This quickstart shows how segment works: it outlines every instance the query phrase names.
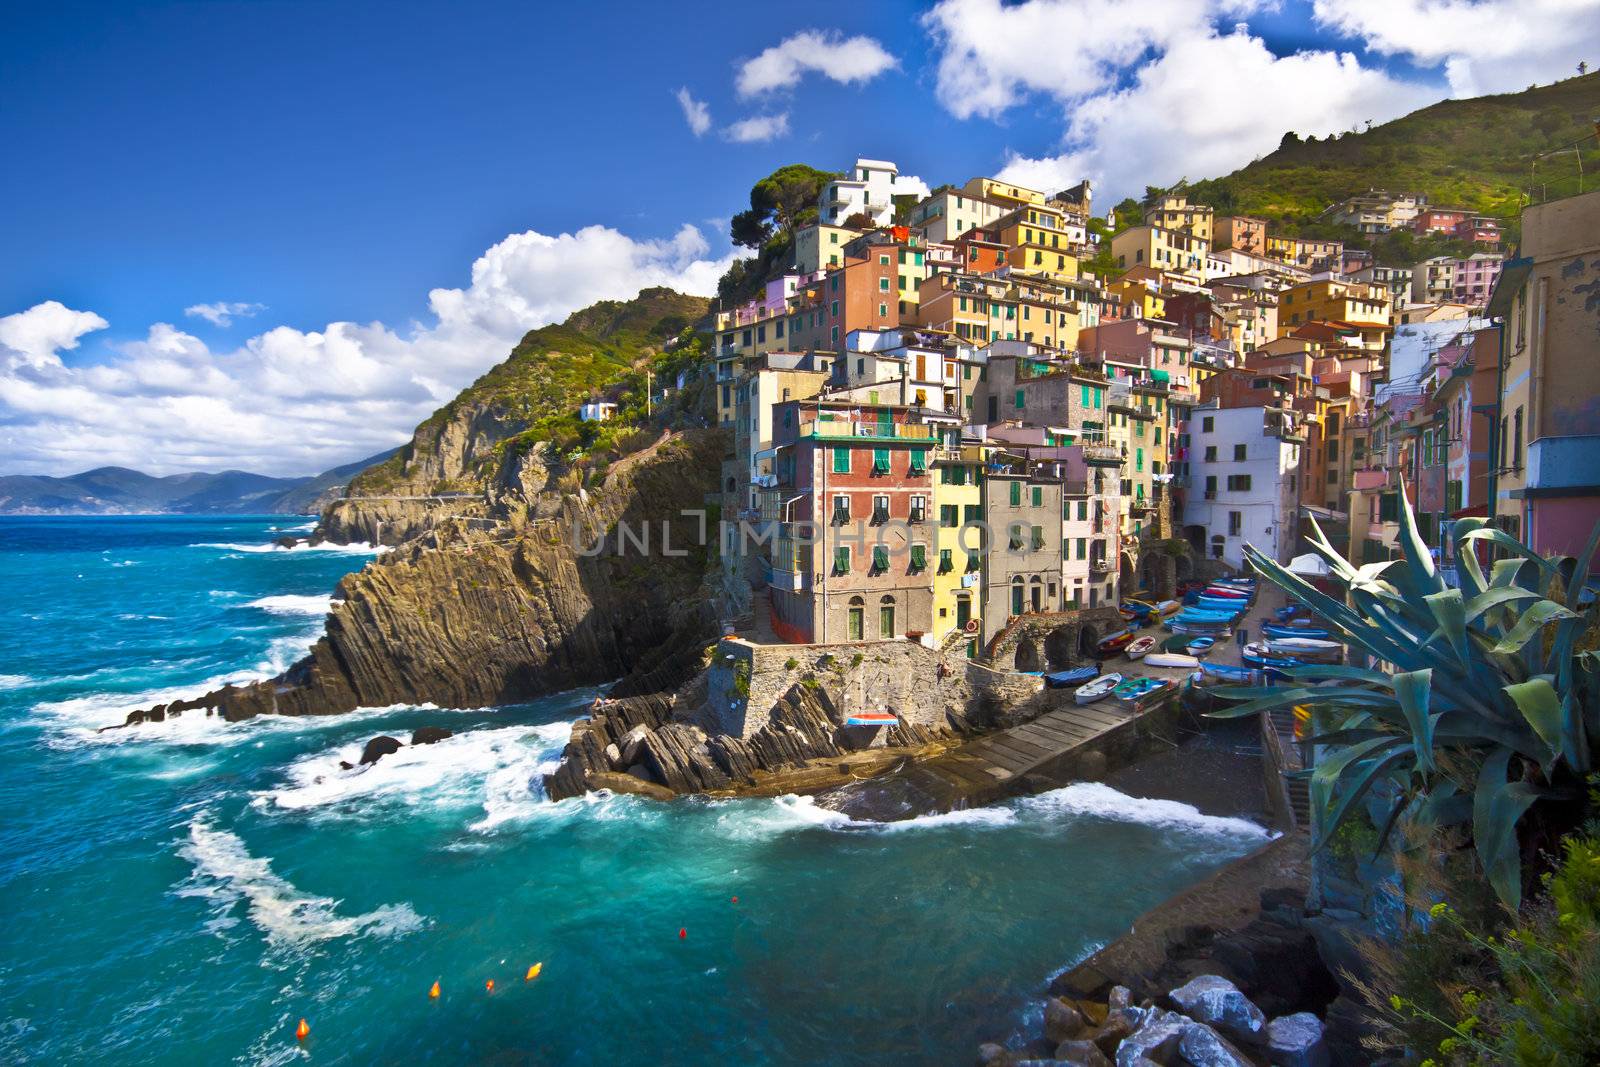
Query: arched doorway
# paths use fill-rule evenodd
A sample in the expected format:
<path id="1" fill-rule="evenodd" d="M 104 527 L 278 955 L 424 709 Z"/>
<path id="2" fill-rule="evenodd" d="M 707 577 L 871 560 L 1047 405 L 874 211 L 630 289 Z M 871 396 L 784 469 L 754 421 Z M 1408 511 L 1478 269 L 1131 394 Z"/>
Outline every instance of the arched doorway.
<path id="1" fill-rule="evenodd" d="M 864 621 L 865 603 L 863 598 L 859 596 L 852 596 L 848 603 L 848 624 L 847 633 L 849 641 L 860 641 L 864 639 Z"/>
<path id="2" fill-rule="evenodd" d="M 1068 625 L 1052 629 L 1046 636 L 1043 644 L 1046 661 L 1053 668 L 1062 668 L 1070 666 L 1074 661 L 1075 646 L 1073 628 Z"/>
<path id="3" fill-rule="evenodd" d="M 1015 668 L 1020 671 L 1036 671 L 1041 669 L 1038 648 L 1030 637 L 1024 636 L 1018 643 L 1015 654 Z"/>
<path id="4" fill-rule="evenodd" d="M 1101 635 L 1098 626 L 1092 623 L 1085 623 L 1080 626 L 1078 633 L 1078 655 L 1081 660 L 1092 660 L 1096 658 Z"/>
<path id="5" fill-rule="evenodd" d="M 879 613 L 879 636 L 884 639 L 891 639 L 896 636 L 896 624 L 895 597 L 886 595 L 880 598 Z"/>

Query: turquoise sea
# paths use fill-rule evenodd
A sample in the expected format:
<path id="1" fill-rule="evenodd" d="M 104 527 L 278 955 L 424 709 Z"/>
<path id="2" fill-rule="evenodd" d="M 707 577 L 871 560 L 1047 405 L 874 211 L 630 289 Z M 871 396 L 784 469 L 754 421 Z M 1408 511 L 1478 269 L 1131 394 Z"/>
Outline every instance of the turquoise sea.
<path id="1" fill-rule="evenodd" d="M 590 690 L 497 709 L 373 708 L 340 717 L 226 723 L 201 716 L 103 734 L 130 709 L 283 668 L 311 643 L 338 578 L 372 558 L 365 550 L 273 549 L 271 538 L 309 525 L 300 517 L 0 519 L 0 900 L 0 1063 L 113 1063 L 892 1064 L 969 1063 L 979 1042 L 1016 1031 L 1054 973 L 1124 929 L 1139 912 L 1265 839 L 1257 826 L 1086 784 L 1003 805 L 891 825 L 853 823 L 802 798 L 660 805 L 616 796 L 548 803 L 540 788 Z M 368 738 L 434 723 L 456 736 L 345 773 Z M 292 1033 L 302 1016 L 312 1029 L 303 1044 Z"/>

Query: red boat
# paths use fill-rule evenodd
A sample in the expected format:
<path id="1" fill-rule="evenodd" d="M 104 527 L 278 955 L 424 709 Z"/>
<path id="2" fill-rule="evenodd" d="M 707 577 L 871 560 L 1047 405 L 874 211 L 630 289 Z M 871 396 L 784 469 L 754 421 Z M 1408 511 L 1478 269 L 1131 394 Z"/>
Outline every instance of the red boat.
<path id="1" fill-rule="evenodd" d="M 1203 595 L 1222 597 L 1233 599 L 1248 600 L 1249 594 L 1239 590 L 1214 585 L 1206 587 Z"/>
<path id="2" fill-rule="evenodd" d="M 1120 653 L 1134 640 L 1136 635 L 1134 631 L 1130 629 L 1109 636 L 1101 640 L 1097 646 L 1097 653 L 1102 656 L 1111 656 Z"/>

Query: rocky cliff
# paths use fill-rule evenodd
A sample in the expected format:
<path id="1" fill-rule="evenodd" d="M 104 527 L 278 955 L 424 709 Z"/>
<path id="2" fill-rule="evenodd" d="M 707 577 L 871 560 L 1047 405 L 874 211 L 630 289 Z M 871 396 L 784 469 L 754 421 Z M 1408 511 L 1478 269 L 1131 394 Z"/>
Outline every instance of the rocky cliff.
<path id="1" fill-rule="evenodd" d="M 708 301 L 662 288 L 643 289 L 633 301 L 604 301 L 575 313 L 563 322 L 531 330 L 507 357 L 415 429 L 412 440 L 383 462 L 372 465 L 351 480 L 347 492 L 324 509 L 317 536 L 331 541 L 398 545 L 421 535 L 438 523 L 476 519 L 502 519 L 519 512 L 554 513 L 552 470 L 564 471 L 575 456 L 581 466 L 604 460 L 617 435 L 607 427 L 578 421 L 578 407 L 598 394 L 643 408 L 644 369 L 649 366 L 659 387 L 663 373 L 694 369 L 696 340 L 689 328 L 707 313 Z M 678 390 L 665 413 L 655 412 L 654 424 L 696 424 L 694 390 Z"/>
<path id="2" fill-rule="evenodd" d="M 543 693 L 630 676 L 637 690 L 681 684 L 714 634 L 715 620 L 705 586 L 711 548 L 698 544 L 698 522 L 679 513 L 700 508 L 715 484 L 726 441 L 722 431 L 701 430 L 666 435 L 654 445 L 613 464 L 601 482 L 585 489 L 569 478 L 565 492 L 547 497 L 548 515 L 478 522 L 445 521 L 342 581 L 324 635 L 308 656 L 278 678 L 132 713 L 129 724 L 200 710 L 236 721 L 260 714 L 327 714 L 394 703 L 429 702 L 458 708 L 524 700 Z M 652 530 L 652 552 L 616 551 L 618 526 Z M 659 552 L 662 524 L 670 525 L 674 556 Z M 581 552 L 603 539 L 606 545 L 592 556 Z"/>

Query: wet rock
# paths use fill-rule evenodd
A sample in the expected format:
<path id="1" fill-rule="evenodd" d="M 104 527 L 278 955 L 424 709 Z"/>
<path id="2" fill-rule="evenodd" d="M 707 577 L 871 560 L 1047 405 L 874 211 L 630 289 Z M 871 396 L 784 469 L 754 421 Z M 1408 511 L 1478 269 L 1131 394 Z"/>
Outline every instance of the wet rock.
<path id="1" fill-rule="evenodd" d="M 616 770 L 623 770 L 627 765 L 620 749 L 616 743 L 605 745 L 604 752 L 608 766 Z"/>
<path id="2" fill-rule="evenodd" d="M 642 746 L 645 738 L 650 733 L 650 728 L 643 724 L 638 724 L 629 729 L 617 743 L 624 766 L 630 766 L 638 762 Z"/>
<path id="3" fill-rule="evenodd" d="M 1113 1012 L 1126 1010 L 1132 1006 L 1132 993 L 1126 986 L 1118 985 L 1112 988 L 1107 997 L 1108 1009 Z"/>
<path id="4" fill-rule="evenodd" d="M 1303 1012 L 1274 1019 L 1268 1024 L 1268 1038 L 1267 1051 L 1270 1062 L 1276 1067 L 1328 1067 L 1330 1059 L 1324 1039 L 1323 1023 L 1313 1014 Z"/>
<path id="5" fill-rule="evenodd" d="M 977 1060 L 979 1067 L 1001 1067 L 1009 1062 L 1009 1055 L 1006 1049 L 1001 1044 L 989 1042 L 979 1046 Z"/>
<path id="6" fill-rule="evenodd" d="M 1322 1008 L 1339 993 L 1338 986 L 1319 953 L 1316 939 L 1306 930 L 1267 920 L 1258 920 L 1212 946 L 1208 965 L 1203 973 L 1217 973 L 1229 978 L 1268 1016 L 1286 1015 L 1302 1011 Z"/>
<path id="7" fill-rule="evenodd" d="M 381 757 L 399 751 L 403 746 L 402 742 L 395 738 L 387 735 L 380 735 L 370 740 L 364 747 L 359 761 L 360 765 L 367 765 L 377 762 Z"/>
<path id="8" fill-rule="evenodd" d="M 1192 1067 L 1253 1067 L 1253 1062 L 1236 1047 L 1214 1029 L 1200 1022 L 1192 1022 L 1184 1031 L 1179 1043 L 1178 1051 L 1184 1062 Z"/>
<path id="9" fill-rule="evenodd" d="M 1065 1040 L 1056 1049 L 1055 1058 L 1058 1062 L 1076 1067 L 1111 1067 L 1111 1062 L 1091 1040 Z"/>
<path id="10" fill-rule="evenodd" d="M 1046 1004 L 1044 1014 L 1044 1032 L 1046 1039 L 1057 1045 L 1075 1037 L 1085 1028 L 1085 1021 L 1081 1013 L 1073 1006 L 1061 998 L 1051 998 Z"/>
<path id="11" fill-rule="evenodd" d="M 1177 1008 L 1195 1020 L 1213 1027 L 1228 1037 L 1248 1044 L 1259 1045 L 1265 1041 L 1267 1020 L 1263 1012 L 1230 981 L 1217 975 L 1203 975 L 1170 992 L 1170 998 Z"/>
<path id="12" fill-rule="evenodd" d="M 412 746 L 436 743 L 454 736 L 452 731 L 447 728 L 436 726 L 423 726 L 414 730 L 411 741 Z"/>
<path id="13" fill-rule="evenodd" d="M 344 771 L 349 771 L 355 769 L 355 765 L 347 761 L 341 760 L 339 764 L 340 769 Z"/>
<path id="14" fill-rule="evenodd" d="M 1116 1067 L 1133 1067 L 1149 1062 L 1169 1064 L 1178 1053 L 1180 1044 L 1187 1028 L 1195 1024 L 1178 1013 L 1155 1009 L 1145 1013 L 1137 1029 L 1116 1047 L 1115 1060 Z"/>
<path id="15" fill-rule="evenodd" d="M 601 772 L 591 776 L 590 783 L 593 789 L 608 789 L 616 793 L 643 796 L 653 800 L 670 801 L 675 797 L 671 790 L 637 776 L 612 772 Z"/>
<path id="16" fill-rule="evenodd" d="M 1121 1042 L 1136 1031 L 1140 1024 L 1140 1017 L 1127 1010 L 1117 1010 L 1109 1013 L 1103 1023 L 1088 1038 L 1107 1056 L 1114 1055 Z"/>
<path id="17" fill-rule="evenodd" d="M 288 549 L 293 548 L 302 542 L 297 538 L 292 536 L 282 536 L 275 539 L 272 543 L 278 547 Z"/>

